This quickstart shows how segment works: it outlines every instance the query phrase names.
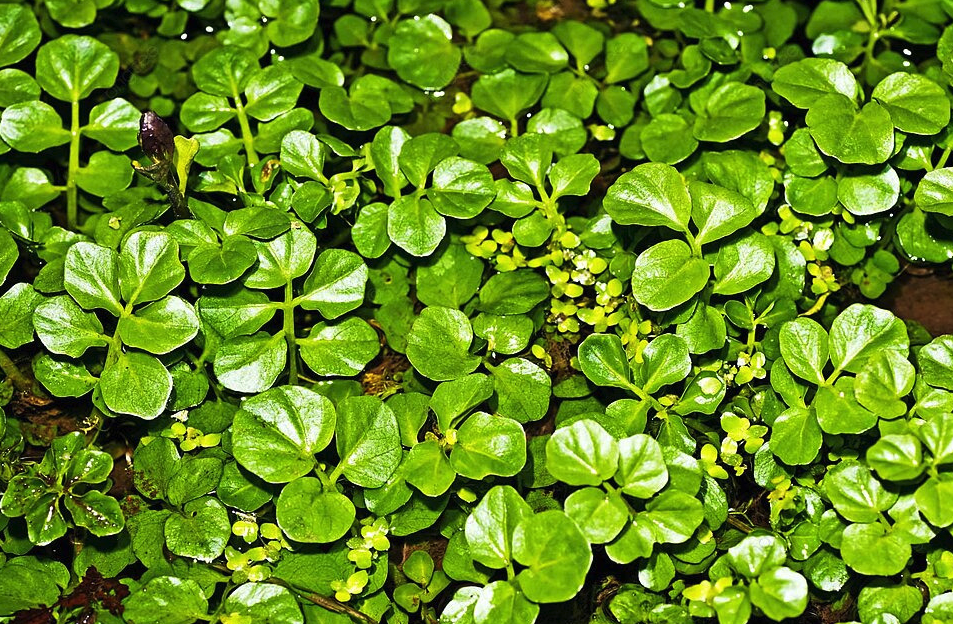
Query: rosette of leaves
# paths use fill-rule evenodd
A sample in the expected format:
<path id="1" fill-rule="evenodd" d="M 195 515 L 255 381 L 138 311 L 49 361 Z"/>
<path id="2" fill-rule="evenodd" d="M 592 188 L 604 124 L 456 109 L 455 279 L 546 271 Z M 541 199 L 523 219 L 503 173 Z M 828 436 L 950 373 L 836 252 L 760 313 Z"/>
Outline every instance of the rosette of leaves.
<path id="1" fill-rule="evenodd" d="M 244 149 L 247 165 L 253 166 L 259 163 L 259 151 L 275 153 L 281 136 L 294 129 L 310 129 L 314 118 L 308 110 L 294 109 L 303 86 L 286 64 L 279 64 L 260 67 L 258 59 L 251 50 L 233 45 L 227 45 L 210 51 L 192 65 L 192 76 L 198 91 L 182 104 L 180 119 L 191 131 L 199 133 L 196 137 L 205 153 L 203 158 L 212 158 L 235 152 L 240 145 Z M 240 143 L 230 131 L 221 127 L 232 120 L 236 120 L 240 131 Z M 253 118 L 259 122 L 256 133 L 252 131 L 250 123 Z"/>
<path id="2" fill-rule="evenodd" d="M 768 443 L 775 456 L 789 466 L 813 463 L 822 447 L 825 435 L 861 434 L 875 427 L 882 420 L 891 420 L 904 415 L 908 409 L 903 400 L 914 388 L 915 370 L 907 359 L 909 341 L 904 323 L 889 312 L 869 305 L 853 304 L 833 320 L 829 333 L 817 322 L 805 317 L 790 321 L 781 326 L 779 340 L 782 358 L 774 362 L 770 376 L 772 388 L 788 407 L 771 424 L 771 436 Z"/>
<path id="3" fill-rule="evenodd" d="M 598 175 L 600 168 L 597 159 L 591 154 L 567 154 L 553 164 L 553 141 L 545 135 L 534 132 L 507 141 L 500 154 L 500 161 L 510 174 L 510 179 L 496 180 L 496 196 L 490 208 L 516 220 L 512 227 L 513 236 L 518 244 L 527 247 L 539 247 L 550 241 L 559 239 L 568 230 L 564 210 L 560 209 L 559 200 L 566 197 L 588 195 L 593 179 Z"/>
<path id="4" fill-rule="evenodd" d="M 90 242 L 76 242 L 65 255 L 63 286 L 65 293 L 49 297 L 38 306 L 34 314 L 34 324 L 40 341 L 48 351 L 34 360 L 34 375 L 53 395 L 76 397 L 95 391 L 94 402 L 106 414 L 128 414 L 147 419 L 156 418 L 164 411 L 173 389 L 173 378 L 166 365 L 155 356 L 172 353 L 190 342 L 199 332 L 199 319 L 192 305 L 180 297 L 169 294 L 185 279 L 185 269 L 179 259 L 178 245 L 171 235 L 162 232 L 140 231 L 128 236 L 119 251 Z M 87 354 L 88 349 L 96 349 L 95 355 Z M 107 318 L 106 328 L 101 318 Z"/>
<path id="5" fill-rule="evenodd" d="M 539 604 L 562 602 L 571 598 L 581 589 L 593 558 L 589 542 L 575 522 L 560 509 L 550 509 L 536 513 L 514 488 L 508 486 L 493 486 L 468 516 L 464 528 L 465 543 L 458 556 L 471 560 L 469 566 L 478 576 L 482 574 L 482 585 L 459 588 L 442 613 L 442 618 L 478 622 L 490 622 L 492 618 L 504 618 L 508 621 L 532 624 L 539 614 Z M 489 581 L 501 571 L 506 571 L 506 580 Z M 481 572 L 472 566 L 479 563 Z"/>
<path id="6" fill-rule="evenodd" d="M 355 246 L 378 256 L 387 250 L 388 240 L 413 256 L 430 256 L 437 248 L 447 233 L 447 218 L 470 219 L 480 214 L 494 199 L 496 191 L 491 173 L 485 165 L 457 156 L 459 150 L 456 142 L 446 135 L 430 133 L 412 137 L 402 128 L 388 126 L 379 131 L 372 142 L 369 150 L 375 173 L 382 184 L 384 193 L 394 199 L 387 205 L 375 203 L 363 208 L 356 225 Z M 414 189 L 408 193 L 404 189 L 409 185 Z"/>
<path id="7" fill-rule="evenodd" d="M 630 563 L 638 559 L 645 559 L 641 569 L 648 570 L 646 578 L 652 578 L 654 571 L 671 570 L 648 584 L 651 589 L 663 590 L 673 578 L 672 562 L 668 554 L 656 550 L 655 545 L 680 544 L 688 541 L 706 518 L 699 490 L 703 482 L 697 463 L 673 448 L 664 454 L 661 444 L 641 431 L 617 440 L 595 421 L 584 419 L 557 429 L 546 443 L 546 469 L 558 480 L 578 488 L 567 497 L 564 503 L 565 512 L 580 528 L 591 544 L 604 544 L 607 555 L 618 563 Z"/>
<path id="8" fill-rule="evenodd" d="M 709 182 L 694 180 L 687 183 L 675 168 L 661 163 L 641 164 L 619 177 L 609 189 L 604 202 L 604 209 L 617 224 L 668 228 L 678 233 L 680 237 L 658 242 L 638 255 L 632 277 L 632 292 L 638 302 L 655 311 L 669 310 L 689 301 L 709 284 L 713 266 L 715 276 L 713 290 L 715 294 L 736 294 L 744 292 L 768 280 L 776 270 L 775 249 L 767 236 L 746 227 L 765 210 L 773 188 L 773 181 L 763 164 L 752 154 L 744 152 L 727 152 L 712 158 L 705 172 Z"/>
<path id="9" fill-rule="evenodd" d="M 285 232 L 273 238 L 252 243 L 253 256 L 248 264 L 258 263 L 234 287 L 200 297 L 197 305 L 203 325 L 206 356 L 212 363 L 216 378 L 227 388 L 238 392 L 253 393 L 267 391 L 287 368 L 290 384 L 298 381 L 299 355 L 311 370 L 322 376 L 353 376 L 378 354 L 380 343 L 376 332 L 364 319 L 345 315 L 363 304 L 368 269 L 359 255 L 343 249 L 329 248 L 317 253 L 317 239 L 307 226 L 296 221 L 289 225 L 286 213 L 267 208 L 283 219 Z M 299 337 L 302 328 L 295 315 L 298 310 L 318 313 L 324 320 L 311 324 L 306 334 Z M 280 310 L 281 326 L 274 331 L 265 327 Z M 196 250 L 190 253 L 190 270 L 195 271 Z M 281 289 L 279 300 L 272 300 L 267 292 Z M 246 221 L 248 227 L 265 226 L 261 221 Z M 224 257 L 228 250 L 215 250 L 216 257 Z M 241 211 L 231 211 L 225 223 L 227 228 L 230 218 Z M 262 210 L 251 210 L 249 217 L 262 214 Z"/>
<path id="10" fill-rule="evenodd" d="M 428 414 L 427 409 L 412 409 L 418 403 L 425 405 L 426 397 L 416 394 L 392 401 L 394 405 L 402 407 L 400 425 L 402 443 L 410 448 L 397 477 L 425 496 L 432 498 L 441 496 L 453 486 L 457 475 L 478 481 L 492 475 L 511 477 L 520 472 L 526 461 L 526 439 L 520 422 L 504 415 L 472 410 L 494 396 L 494 380 L 485 374 L 475 373 L 438 385 L 429 401 L 429 408 L 435 415 L 435 426 L 419 442 Z M 370 509 L 379 515 L 389 510 L 372 503 Z M 404 484 L 392 480 L 387 487 L 394 488 Z M 406 492 L 405 503 L 411 491 L 403 485 Z"/>
<path id="11" fill-rule="evenodd" d="M 363 488 L 378 488 L 387 483 L 401 461 L 400 435 L 396 413 L 376 397 L 365 396 L 345 398 L 335 407 L 328 398 L 300 387 L 280 386 L 246 400 L 232 423 L 233 452 L 237 461 L 245 468 L 268 482 L 284 484 L 276 500 L 277 522 L 288 538 L 299 542 L 327 543 L 339 540 L 349 532 L 356 516 L 355 505 L 337 484 L 342 476 L 353 485 Z M 334 438 L 336 455 L 322 454 Z M 318 460 L 318 454 L 329 459 Z"/>
<path id="12" fill-rule="evenodd" d="M 0 502 L 0 511 L 7 517 L 25 517 L 30 542 L 37 545 L 46 545 L 66 534 L 68 525 L 61 508 L 61 503 L 69 512 L 74 526 L 84 528 L 94 535 L 102 537 L 119 533 L 124 527 L 124 518 L 117 501 L 94 487 L 108 479 L 114 461 L 107 453 L 87 447 L 82 432 L 75 432 L 55 439 L 39 463 L 10 480 Z"/>
<path id="13" fill-rule="evenodd" d="M 70 103 L 70 126 L 65 129 L 59 113 L 53 106 L 39 99 L 39 89 L 31 90 L 32 95 L 9 104 L 0 118 L 0 136 L 16 151 L 35 153 L 68 143 L 69 151 L 65 186 L 56 186 L 49 182 L 46 174 L 37 170 L 27 170 L 34 206 L 44 205 L 65 190 L 67 197 L 67 222 L 71 230 L 78 226 L 78 188 L 99 197 L 125 188 L 131 183 L 132 173 L 128 158 L 115 152 L 125 151 L 135 145 L 139 113 L 127 100 L 116 98 L 100 103 L 90 109 L 87 125 L 81 123 L 80 104 L 96 90 L 112 87 L 119 70 L 119 57 L 104 44 L 88 36 L 67 35 L 44 44 L 36 54 L 36 83 L 53 99 Z M 82 135 L 91 138 L 109 148 L 91 154 L 85 167 L 80 165 Z M 14 192 L 8 185 L 7 193 Z"/>
<path id="14" fill-rule="evenodd" d="M 761 531 L 750 533 L 732 547 L 710 567 L 709 576 L 714 583 L 707 582 L 685 589 L 683 594 L 691 600 L 689 608 L 694 615 L 705 617 L 717 615 L 719 622 L 747 622 L 752 615 L 753 606 L 775 622 L 801 615 L 807 607 L 809 595 L 807 582 L 803 575 L 787 566 L 787 549 L 783 540 L 776 535 Z"/>
<path id="15" fill-rule="evenodd" d="M 316 136 L 308 132 L 295 130 L 286 134 L 281 142 L 280 160 L 282 169 L 291 179 L 288 184 L 289 202 L 292 210 L 305 222 L 321 228 L 326 227 L 328 215 L 336 215 L 354 206 L 363 190 L 362 181 L 365 187 L 371 183 L 362 175 L 368 166 L 369 159 L 357 157 L 357 152 L 339 141 L 331 141 L 327 135 Z M 350 169 L 328 175 L 325 169 L 326 162 L 332 154 L 350 157 Z M 368 218 L 376 212 L 371 208 L 365 207 L 358 215 L 368 212 Z M 273 196 L 280 194 L 277 189 Z M 371 219 L 371 223 L 376 223 L 376 219 Z"/>

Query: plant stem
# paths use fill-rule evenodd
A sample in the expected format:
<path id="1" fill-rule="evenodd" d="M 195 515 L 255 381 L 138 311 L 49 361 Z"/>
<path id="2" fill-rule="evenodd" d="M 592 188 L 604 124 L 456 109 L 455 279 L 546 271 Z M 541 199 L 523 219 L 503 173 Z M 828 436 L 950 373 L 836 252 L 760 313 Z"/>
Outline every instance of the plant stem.
<path id="1" fill-rule="evenodd" d="M 240 126 L 247 159 L 249 166 L 253 166 L 259 162 L 258 156 L 254 148 L 253 137 L 250 127 L 249 122 L 242 103 L 241 97 L 236 91 L 233 96 L 235 103 L 235 108 Z"/>
<path id="2" fill-rule="evenodd" d="M 714 0 L 705 0 L 705 11 L 710 13 L 714 13 L 715 4 Z"/>
<path id="3" fill-rule="evenodd" d="M 276 584 L 281 585 L 293 591 L 306 600 L 327 610 L 336 613 L 345 614 L 352 618 L 368 624 L 378 624 L 377 620 L 364 613 L 357 610 L 332 598 L 308 591 L 284 580 L 272 577 L 269 581 Z"/>
<path id="4" fill-rule="evenodd" d="M 69 229 L 76 230 L 78 223 L 78 194 L 76 180 L 79 167 L 80 135 L 79 101 L 74 99 L 71 104 L 71 133 L 69 150 L 68 173 L 66 186 L 67 200 L 67 225 Z"/>
<path id="5" fill-rule="evenodd" d="M 22 392 L 29 392 L 32 388 L 32 384 L 28 378 L 23 374 L 9 356 L 2 350 L 0 350 L 0 368 L 12 382 L 16 389 Z"/>
<path id="6" fill-rule="evenodd" d="M 942 153 L 940 158 L 934 169 L 939 169 L 945 167 L 948 160 L 951 154 L 951 148 L 946 148 Z"/>
<path id="7" fill-rule="evenodd" d="M 288 382 L 291 386 L 297 384 L 298 378 L 297 370 L 296 341 L 294 322 L 294 302 L 292 286 L 292 280 L 289 278 L 285 285 L 285 302 L 283 308 L 283 330 L 288 349 L 288 356 L 290 369 Z"/>

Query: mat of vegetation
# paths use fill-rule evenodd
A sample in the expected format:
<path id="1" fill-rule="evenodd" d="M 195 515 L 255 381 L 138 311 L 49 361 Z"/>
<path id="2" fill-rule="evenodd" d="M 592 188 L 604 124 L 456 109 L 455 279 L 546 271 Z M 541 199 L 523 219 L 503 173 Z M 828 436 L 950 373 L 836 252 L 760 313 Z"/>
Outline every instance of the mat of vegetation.
<path id="1" fill-rule="evenodd" d="M 953 4 L 947 0 L 683 2 L 671 0 L 40 0 L 0 4 L 0 362 L 0 621 L 21 624 L 347 624 L 717 623 L 778 622 L 953 623 L 953 336 L 936 336 L 876 305 L 890 282 L 905 270 L 948 274 L 953 251 L 953 178 L 950 88 L 953 78 Z"/>

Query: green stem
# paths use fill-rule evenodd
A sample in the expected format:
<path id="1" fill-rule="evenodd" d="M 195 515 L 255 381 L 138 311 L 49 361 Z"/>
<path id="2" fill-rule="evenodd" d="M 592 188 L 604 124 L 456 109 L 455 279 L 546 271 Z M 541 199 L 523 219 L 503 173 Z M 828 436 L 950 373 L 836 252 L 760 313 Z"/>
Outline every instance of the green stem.
<path id="1" fill-rule="evenodd" d="M 705 0 L 705 11 L 711 13 L 713 13 L 715 8 L 715 4 L 714 0 Z"/>
<path id="2" fill-rule="evenodd" d="M 247 159 L 249 166 L 253 166 L 259 162 L 258 156 L 254 148 L 253 139 L 253 135 L 250 128 L 249 122 L 242 103 L 241 97 L 236 91 L 233 95 L 235 103 L 235 108 L 240 126 Z"/>
<path id="3" fill-rule="evenodd" d="M 356 620 L 369 624 L 378 624 L 378 621 L 368 615 L 335 600 L 333 598 L 314 593 L 278 578 L 270 578 L 269 582 L 284 586 L 297 594 L 302 598 L 314 604 L 334 613 L 344 614 Z"/>
<path id="4" fill-rule="evenodd" d="M 79 169 L 80 133 L 79 100 L 73 100 L 71 104 L 71 131 L 69 151 L 68 172 L 66 188 L 67 198 L 67 224 L 69 229 L 76 230 L 78 225 L 78 192 L 76 182 L 76 177 Z"/>
<path id="5" fill-rule="evenodd" d="M 873 30 L 877 30 L 876 11 L 877 13 L 876 3 L 869 0 L 856 0 L 857 3 L 865 18 L 868 22 Z"/>
<path id="6" fill-rule="evenodd" d="M 941 155 L 940 159 L 934 169 L 939 169 L 945 167 L 948 160 L 951 154 L 951 148 L 946 148 Z"/>
<path id="7" fill-rule="evenodd" d="M 518 119 L 515 117 L 510 119 L 510 133 L 512 138 L 519 137 L 519 132 Z"/>
<path id="8" fill-rule="evenodd" d="M 29 392 L 32 388 L 32 384 L 28 378 L 22 373 L 10 357 L 2 350 L 0 350 L 0 368 L 11 381 L 18 391 L 25 392 Z"/>
<path id="9" fill-rule="evenodd" d="M 290 365 L 289 380 L 288 382 L 291 386 L 297 384 L 298 380 L 296 349 L 296 340 L 294 322 L 294 300 L 292 286 L 292 280 L 289 278 L 285 286 L 285 302 L 283 308 L 283 329 L 288 349 L 288 356 Z"/>

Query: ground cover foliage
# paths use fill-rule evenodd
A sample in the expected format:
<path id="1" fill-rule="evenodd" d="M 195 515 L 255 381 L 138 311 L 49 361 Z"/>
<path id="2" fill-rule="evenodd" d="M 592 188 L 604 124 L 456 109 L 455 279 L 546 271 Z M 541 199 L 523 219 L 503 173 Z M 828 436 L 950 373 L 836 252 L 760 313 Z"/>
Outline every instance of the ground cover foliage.
<path id="1" fill-rule="evenodd" d="M 516 3 L 490 0 L 39 0 L 0 4 L 0 364 L 0 621 L 27 623 L 230 624 L 634 622 L 953 622 L 953 336 L 935 336 L 875 305 L 892 280 L 912 266 L 948 271 L 953 251 L 953 135 L 948 131 L 953 73 L 953 5 L 945 0 L 699 3 L 653 0 Z"/>

